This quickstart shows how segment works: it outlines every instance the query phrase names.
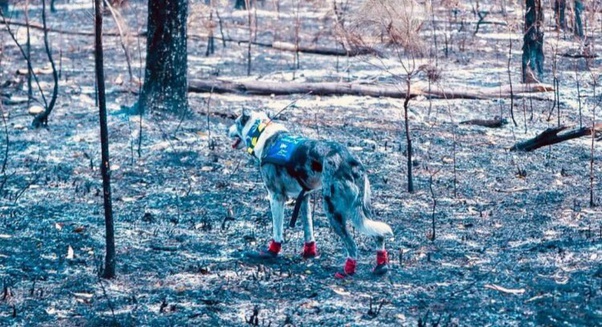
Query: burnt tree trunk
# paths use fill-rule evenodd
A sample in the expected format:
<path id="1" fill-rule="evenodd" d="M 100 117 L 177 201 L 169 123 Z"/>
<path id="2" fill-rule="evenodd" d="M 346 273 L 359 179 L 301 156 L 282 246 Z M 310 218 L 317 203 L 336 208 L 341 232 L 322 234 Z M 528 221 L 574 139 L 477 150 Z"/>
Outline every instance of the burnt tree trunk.
<path id="1" fill-rule="evenodd" d="M 8 11 L 9 5 L 8 0 L 0 0 L 0 16 L 8 17 Z"/>
<path id="2" fill-rule="evenodd" d="M 147 52 L 144 84 L 138 102 L 138 106 L 135 112 L 141 114 L 148 110 L 155 110 L 173 113 L 181 113 L 188 109 L 187 96 L 187 30 L 186 26 L 188 11 L 188 0 L 149 0 L 148 6 Z"/>
<path id="3" fill-rule="evenodd" d="M 583 37 L 584 36 L 582 19 L 582 14 L 585 9 L 583 2 L 583 1 L 579 0 L 575 0 L 574 3 L 575 27 L 574 25 L 574 35 L 581 37 Z"/>
<path id="4" fill-rule="evenodd" d="M 53 89 L 51 98 L 49 103 L 45 106 L 45 110 L 41 113 L 35 116 L 32 122 L 32 126 L 36 128 L 42 127 L 47 125 L 48 119 L 51 113 L 55 106 L 58 94 L 59 78 L 57 70 L 54 61 L 52 57 L 52 53 L 50 47 L 50 43 L 48 37 L 48 30 L 46 20 L 46 0 L 42 0 L 42 13 L 43 31 L 43 35 L 45 50 L 48 59 L 51 65 L 53 80 Z M 29 61 L 29 55 L 27 55 L 28 59 Z"/>
<path id="5" fill-rule="evenodd" d="M 541 0 L 526 0 L 526 7 L 524 31 L 522 65 L 522 77 L 523 83 L 530 83 L 542 81 L 543 75 L 544 53 L 543 54 L 544 30 L 544 21 L 543 10 L 541 4 Z"/>
<path id="6" fill-rule="evenodd" d="M 565 29 L 566 27 L 566 17 L 565 13 L 566 7 L 566 0 L 554 0 L 554 5 L 553 7 L 556 26 L 557 29 Z"/>
<path id="7" fill-rule="evenodd" d="M 111 193 L 109 153 L 109 148 L 106 103 L 104 77 L 102 40 L 102 15 L 101 0 L 95 0 L 95 63 L 98 94 L 99 115 L 101 150 L 101 172 L 103 183 L 103 196 L 104 204 L 105 226 L 106 233 L 105 236 L 106 246 L 105 265 L 102 274 L 102 278 L 113 278 L 115 275 L 115 255 L 114 224 L 113 217 Z"/>
<path id="8" fill-rule="evenodd" d="M 246 8 L 246 4 L 245 0 L 236 0 L 235 3 L 234 9 L 239 10 L 245 10 Z"/>

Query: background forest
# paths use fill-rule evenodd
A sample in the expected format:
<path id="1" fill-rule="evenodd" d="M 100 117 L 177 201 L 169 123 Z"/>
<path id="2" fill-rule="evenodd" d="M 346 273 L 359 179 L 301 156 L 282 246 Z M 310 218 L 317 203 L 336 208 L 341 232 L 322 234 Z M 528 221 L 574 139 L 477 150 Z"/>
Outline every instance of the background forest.
<path id="1" fill-rule="evenodd" d="M 116 253 L 116 277 L 100 278 L 104 270 L 105 230 L 94 39 L 94 2 L 89 0 L 30 1 L 0 1 L 3 15 L 0 34 L 0 326 L 500 326 L 596 326 L 602 321 L 602 197 L 600 183 L 602 162 L 598 138 L 602 4 L 597 1 L 426 0 L 311 1 L 307 0 L 221 1 L 168 0 L 164 3 L 183 3 L 187 11 L 187 97 L 181 106 L 146 107 L 142 115 L 135 112 L 143 90 L 146 66 L 149 6 L 162 1 L 113 1 L 103 6 L 103 44 Z M 284 258 L 268 264 L 250 263 L 241 256 L 246 249 L 264 247 L 271 236 L 271 216 L 256 162 L 244 152 L 233 151 L 225 131 L 243 108 L 282 111 L 278 118 L 295 133 L 345 143 L 368 169 L 377 217 L 392 226 L 396 237 L 388 242 L 392 270 L 384 277 L 372 277 L 372 240 L 357 234 L 360 254 L 357 275 L 341 282 L 332 277 L 346 258 L 323 213 L 320 200 L 314 204 L 316 236 L 321 257 L 305 261 L 299 256 L 303 242 L 301 227 L 285 230 Z M 522 52 L 525 39 L 534 47 Z"/>

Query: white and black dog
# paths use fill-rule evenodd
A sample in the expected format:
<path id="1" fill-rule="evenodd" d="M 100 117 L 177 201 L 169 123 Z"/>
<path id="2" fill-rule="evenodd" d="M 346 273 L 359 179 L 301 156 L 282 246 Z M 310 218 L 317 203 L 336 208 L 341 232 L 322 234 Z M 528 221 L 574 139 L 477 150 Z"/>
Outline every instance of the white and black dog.
<path id="1" fill-rule="evenodd" d="M 377 245 L 375 274 L 383 274 L 387 272 L 388 257 L 385 248 L 385 237 L 393 234 L 392 229 L 385 223 L 371 220 L 370 193 L 370 185 L 364 168 L 358 159 L 354 158 L 344 146 L 335 142 L 308 139 L 290 134 L 285 126 L 274 122 L 264 113 L 243 110 L 242 114 L 229 129 L 228 136 L 234 139 L 233 148 L 238 149 L 246 148 L 247 152 L 259 160 L 261 175 L 268 191 L 273 221 L 273 237 L 268 249 L 249 256 L 264 259 L 273 258 L 278 255 L 283 241 L 284 203 L 290 197 L 297 197 L 297 203 L 293 213 L 292 226 L 298 213 L 302 217 L 305 243 L 302 254 L 304 258 L 316 257 L 317 253 L 313 231 L 313 223 L 306 192 L 317 191 L 321 189 L 325 211 L 334 231 L 342 239 L 348 256 L 342 272 L 337 272 L 335 277 L 343 278 L 354 274 L 356 269 L 357 247 L 347 227 L 348 220 L 358 231 L 375 238 Z"/>

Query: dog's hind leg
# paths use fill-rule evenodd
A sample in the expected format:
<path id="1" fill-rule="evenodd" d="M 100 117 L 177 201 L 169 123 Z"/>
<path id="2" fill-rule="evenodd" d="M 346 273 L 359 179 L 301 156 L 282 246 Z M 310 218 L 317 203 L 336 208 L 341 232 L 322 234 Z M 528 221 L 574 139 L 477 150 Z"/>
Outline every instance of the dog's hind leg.
<path id="1" fill-rule="evenodd" d="M 309 200 L 310 196 L 306 196 L 303 200 L 300 206 L 300 214 L 303 220 L 304 238 L 304 246 L 302 254 L 303 258 L 312 258 L 317 256 L 317 250 L 314 236 L 313 231 L 313 223 L 312 214 L 309 207 Z"/>
<path id="2" fill-rule="evenodd" d="M 387 252 L 385 248 L 385 238 L 382 236 L 375 236 L 375 240 L 377 248 L 376 253 L 376 265 L 373 270 L 374 275 L 382 275 L 388 273 L 388 256 Z"/>
<path id="3" fill-rule="evenodd" d="M 326 214 L 334 231 L 342 240 L 345 246 L 347 257 L 343 272 L 337 272 L 335 275 L 336 278 L 344 278 L 355 273 L 357 262 L 357 245 L 351 236 L 346 224 L 345 216 L 340 212 L 342 208 L 337 208 L 333 202 L 331 196 L 327 195 L 324 198 L 325 208 Z"/>

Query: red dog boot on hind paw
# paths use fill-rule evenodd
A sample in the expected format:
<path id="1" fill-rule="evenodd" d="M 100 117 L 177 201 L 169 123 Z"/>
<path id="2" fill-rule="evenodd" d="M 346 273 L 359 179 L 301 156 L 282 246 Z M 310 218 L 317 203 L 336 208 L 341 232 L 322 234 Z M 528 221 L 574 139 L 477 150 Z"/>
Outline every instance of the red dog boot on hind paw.
<path id="1" fill-rule="evenodd" d="M 247 258 L 259 260 L 266 260 L 275 259 L 278 255 L 279 251 L 280 253 L 282 243 L 276 242 L 273 240 L 271 240 L 270 244 L 267 250 L 254 251 L 246 252 L 245 255 Z"/>
<path id="2" fill-rule="evenodd" d="M 349 276 L 355 275 L 354 274 L 356 269 L 357 263 L 357 261 L 351 258 L 347 258 L 344 268 L 343 272 L 339 272 L 335 273 L 335 278 L 339 279 L 343 279 Z"/>
<path id="3" fill-rule="evenodd" d="M 386 250 L 378 250 L 377 253 L 377 264 L 374 268 L 372 273 L 379 276 L 387 273 L 389 269 L 388 266 L 388 255 Z"/>
<path id="4" fill-rule="evenodd" d="M 302 256 L 304 259 L 308 259 L 313 258 L 317 256 L 317 250 L 316 243 L 314 242 L 309 242 L 304 244 L 303 253 L 302 251 Z"/>

